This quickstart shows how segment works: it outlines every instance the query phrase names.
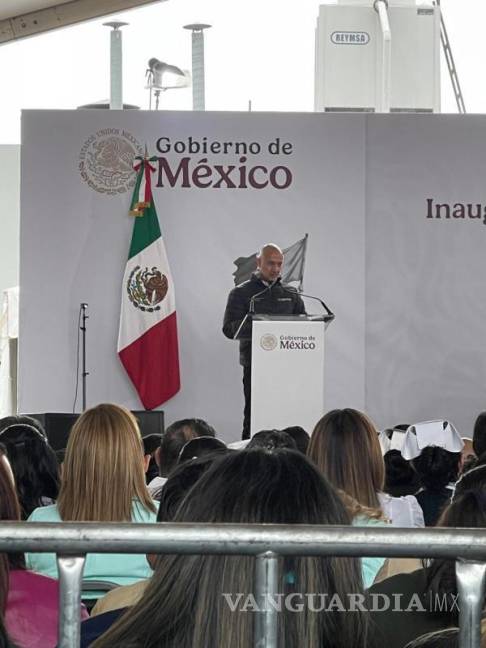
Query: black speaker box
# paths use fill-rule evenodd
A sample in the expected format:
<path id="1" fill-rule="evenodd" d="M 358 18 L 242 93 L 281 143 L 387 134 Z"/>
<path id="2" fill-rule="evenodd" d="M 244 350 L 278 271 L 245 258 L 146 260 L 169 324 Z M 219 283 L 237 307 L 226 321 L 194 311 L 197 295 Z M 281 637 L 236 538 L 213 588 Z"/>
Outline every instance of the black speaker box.
<path id="1" fill-rule="evenodd" d="M 132 411 L 132 413 L 136 418 L 141 432 L 142 438 L 151 434 L 163 434 L 165 429 L 164 424 L 164 411 L 160 410 L 152 411 L 148 411 L 144 410 L 140 411 Z"/>
<path id="2" fill-rule="evenodd" d="M 73 425 L 79 416 L 79 414 L 67 413 L 39 413 L 27 415 L 38 420 L 44 428 L 51 446 L 55 450 L 60 450 L 66 448 L 68 436 Z M 152 434 L 162 434 L 164 431 L 164 411 L 143 411 L 132 411 L 138 422 L 142 437 Z"/>

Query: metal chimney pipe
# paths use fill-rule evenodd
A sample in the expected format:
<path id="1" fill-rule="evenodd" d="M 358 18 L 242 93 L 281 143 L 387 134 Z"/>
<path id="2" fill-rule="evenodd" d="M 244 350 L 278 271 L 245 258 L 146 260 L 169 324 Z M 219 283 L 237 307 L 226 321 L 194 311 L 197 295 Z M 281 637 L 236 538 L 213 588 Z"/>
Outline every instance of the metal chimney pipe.
<path id="1" fill-rule="evenodd" d="M 193 99 L 193 110 L 205 110 L 205 76 L 204 53 L 204 30 L 212 26 L 208 24 L 195 23 L 184 26 L 184 29 L 192 30 L 192 77 Z"/>
<path id="2" fill-rule="evenodd" d="M 113 28 L 110 34 L 110 109 L 123 110 L 122 71 L 122 33 L 119 28 L 128 24 L 124 22 L 115 21 L 102 24 Z"/>

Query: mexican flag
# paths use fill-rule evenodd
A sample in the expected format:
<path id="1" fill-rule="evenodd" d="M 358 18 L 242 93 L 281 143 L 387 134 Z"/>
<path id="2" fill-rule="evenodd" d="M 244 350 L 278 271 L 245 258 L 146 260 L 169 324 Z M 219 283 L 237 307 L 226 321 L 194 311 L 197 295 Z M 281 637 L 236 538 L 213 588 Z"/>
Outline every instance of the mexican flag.
<path id="1" fill-rule="evenodd" d="M 178 392 L 180 387 L 177 326 L 174 287 L 151 190 L 151 173 L 156 169 L 150 164 L 153 160 L 146 158 L 136 162 L 137 179 L 132 199 L 130 213 L 135 217 L 131 243 L 123 281 L 118 344 L 118 355 L 135 388 L 145 409 L 150 410 L 164 403 Z"/>

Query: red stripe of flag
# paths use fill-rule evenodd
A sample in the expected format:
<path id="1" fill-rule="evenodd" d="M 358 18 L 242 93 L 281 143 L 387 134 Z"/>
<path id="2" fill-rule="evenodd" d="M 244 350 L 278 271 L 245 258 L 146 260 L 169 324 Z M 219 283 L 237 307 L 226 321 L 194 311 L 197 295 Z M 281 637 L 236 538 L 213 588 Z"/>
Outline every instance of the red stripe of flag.
<path id="1" fill-rule="evenodd" d="M 140 337 L 119 352 L 120 359 L 131 380 L 136 388 L 145 409 L 150 410 L 155 408 L 171 398 L 180 390 L 180 383 L 176 312 L 173 313 L 147 331 Z"/>

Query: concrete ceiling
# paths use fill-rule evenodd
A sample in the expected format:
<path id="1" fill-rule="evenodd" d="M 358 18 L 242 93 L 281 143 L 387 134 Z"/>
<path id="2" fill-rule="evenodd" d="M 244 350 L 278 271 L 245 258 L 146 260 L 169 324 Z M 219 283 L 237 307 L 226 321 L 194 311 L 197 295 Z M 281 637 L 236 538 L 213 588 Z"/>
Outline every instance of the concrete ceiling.
<path id="1" fill-rule="evenodd" d="M 164 0 L 0 0 L 0 44 L 39 34 L 43 32 L 111 14 L 118 12 Z"/>

